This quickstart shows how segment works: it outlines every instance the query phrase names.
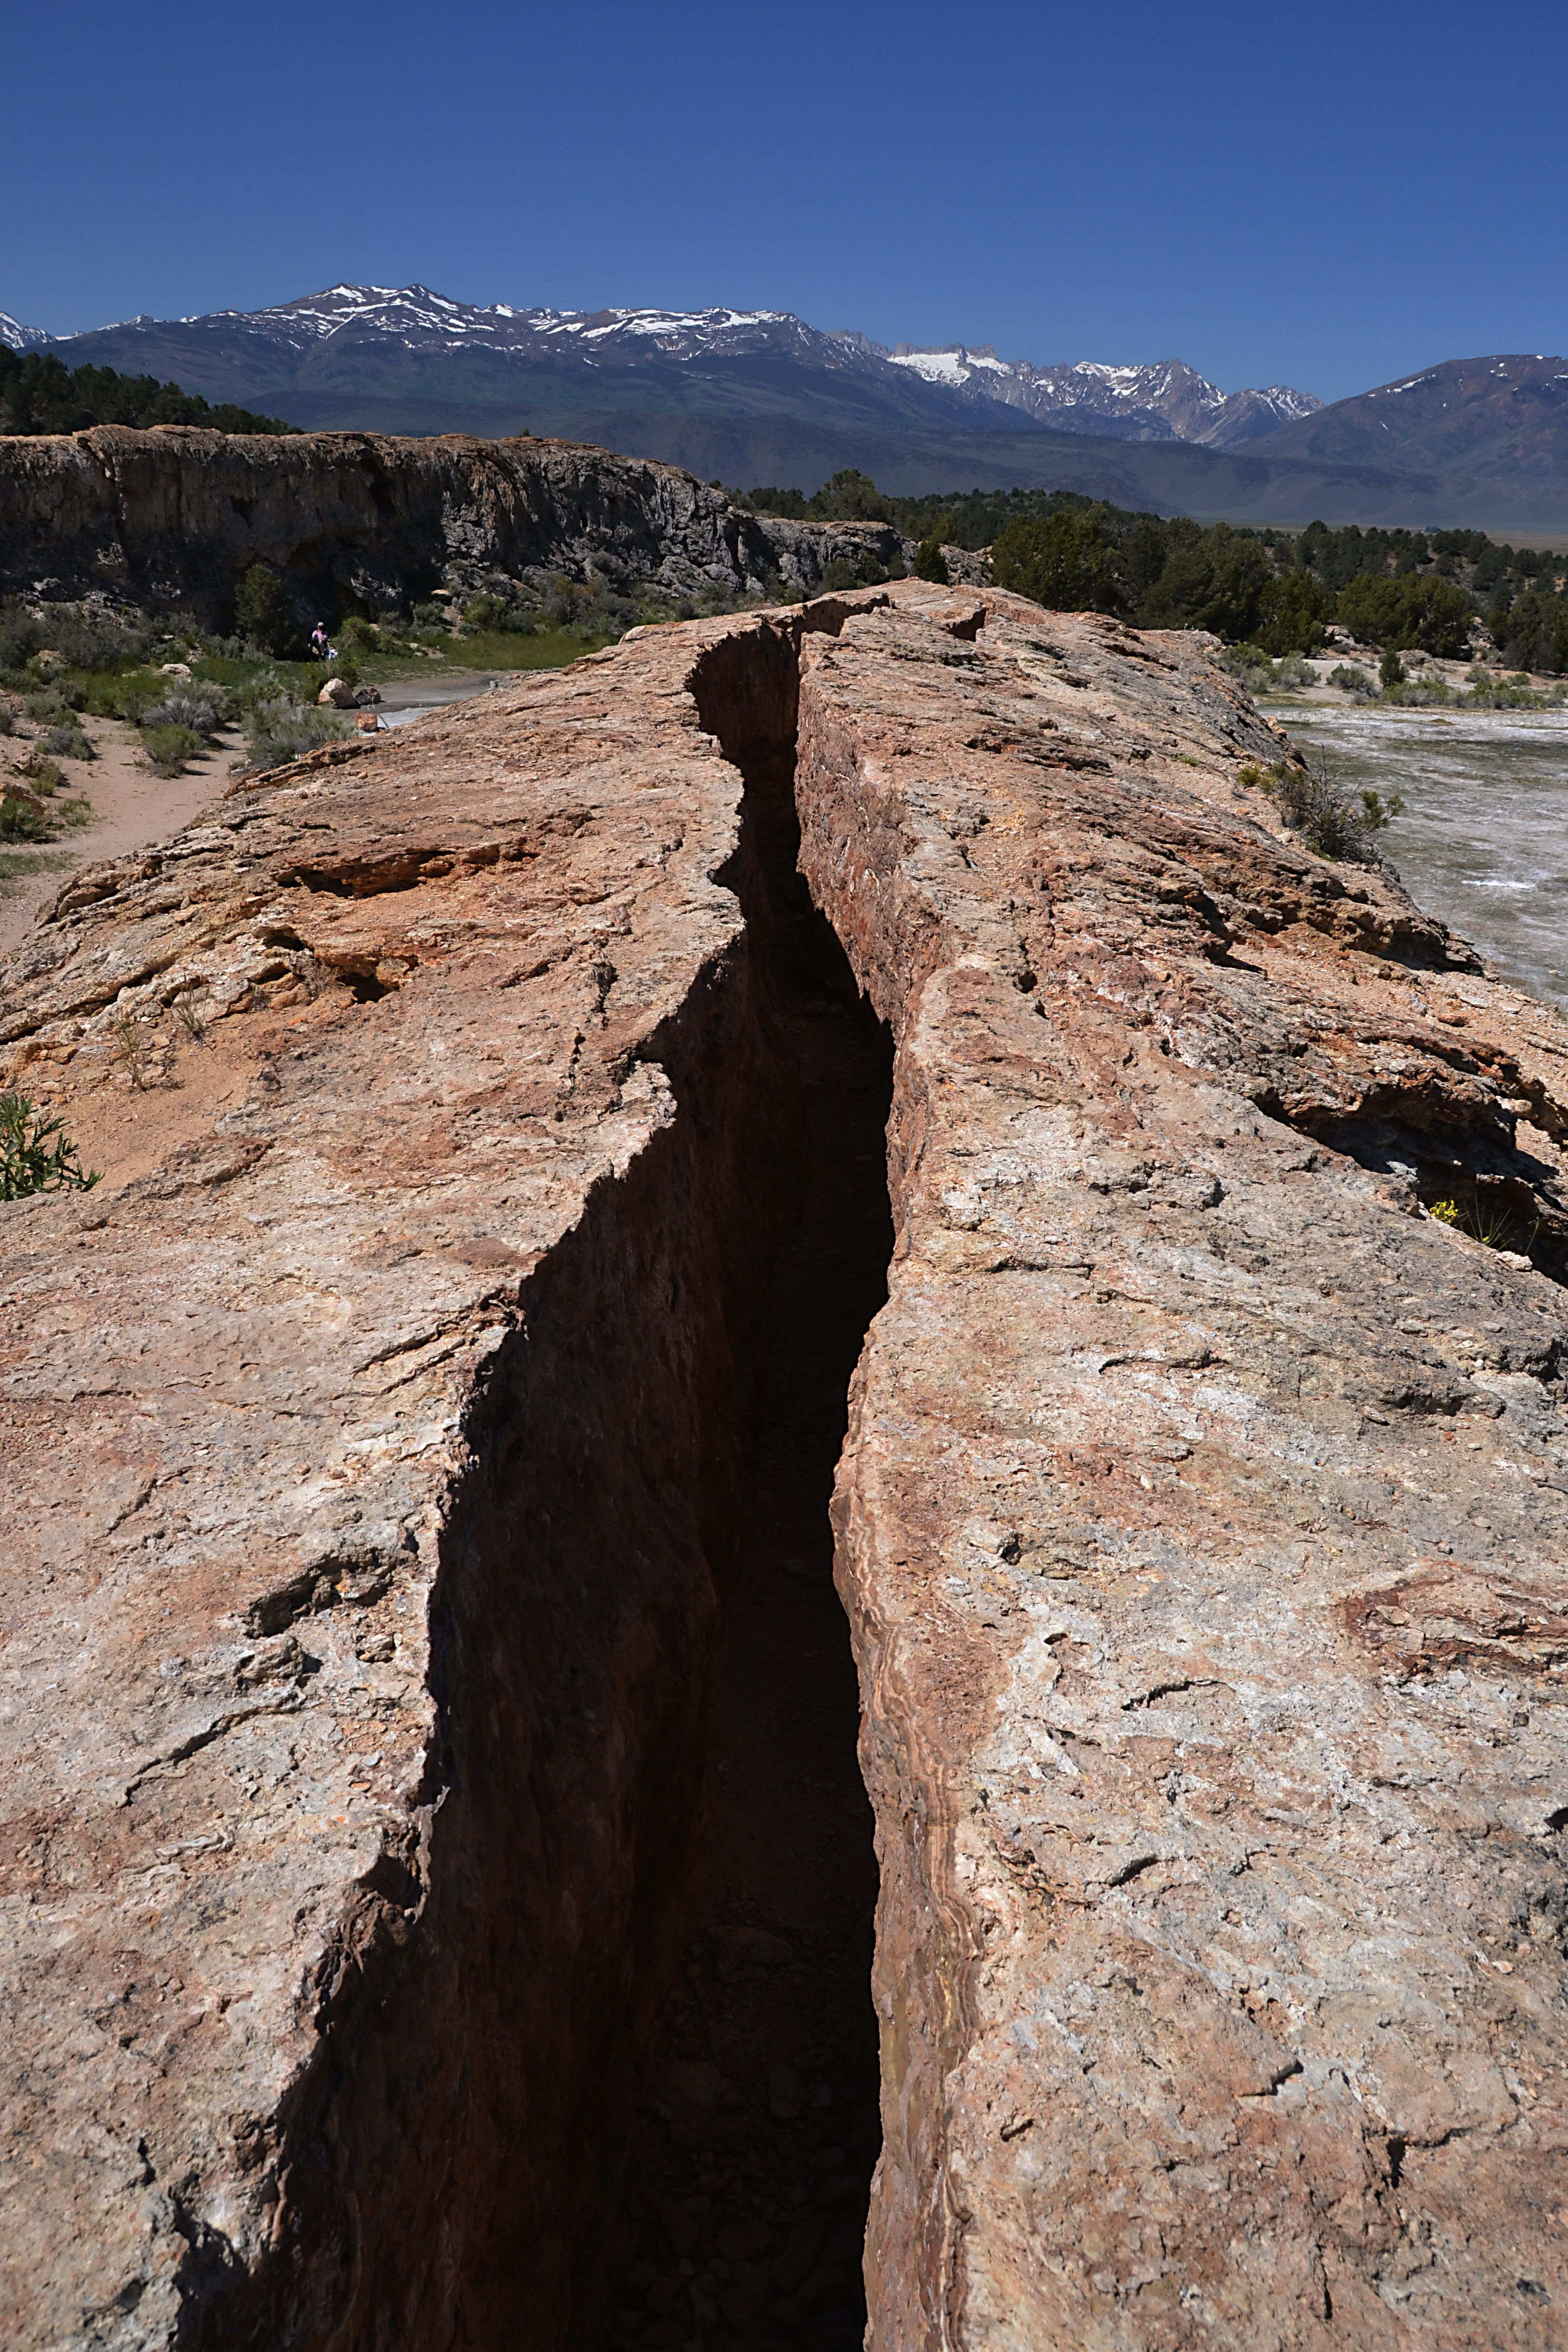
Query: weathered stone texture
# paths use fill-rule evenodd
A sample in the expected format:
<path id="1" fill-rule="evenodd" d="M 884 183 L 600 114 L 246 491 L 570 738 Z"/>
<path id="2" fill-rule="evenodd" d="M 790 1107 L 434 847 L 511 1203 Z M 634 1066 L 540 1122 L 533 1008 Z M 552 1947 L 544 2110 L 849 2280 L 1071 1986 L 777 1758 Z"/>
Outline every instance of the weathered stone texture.
<path id="1" fill-rule="evenodd" d="M 1191 642 L 1049 614 L 993 593 L 973 646 L 912 618 L 864 615 L 804 656 L 799 782 L 804 866 L 898 1039 L 890 1159 L 900 1233 L 890 1299 L 862 1360 L 837 1498 L 841 1589 L 857 1629 L 883 1884 L 878 1956 L 886 2139 L 867 2256 L 876 2347 L 1560 2345 L 1566 2304 L 1562 1825 L 1568 1800 L 1563 1294 L 1556 1283 L 1424 1215 L 1409 1174 L 1424 1162 L 1521 1169 L 1555 1219 L 1564 1025 L 1540 1005 L 1483 980 L 1383 880 L 1322 866 L 1250 821 L 1230 779 L 1258 732 Z"/>
<path id="2" fill-rule="evenodd" d="M 454 435 L 420 438 L 348 433 L 242 436 L 175 426 L 143 431 L 106 425 L 70 436 L 0 437 L 0 591 L 76 596 L 100 589 L 145 604 L 189 603 L 226 626 L 237 581 L 258 560 L 277 569 L 301 609 L 350 598 L 372 610 L 398 604 L 442 584 L 476 589 L 497 574 L 546 587 L 557 574 L 679 598 L 712 590 L 732 596 L 815 593 L 828 564 L 876 555 L 884 569 L 912 548 L 888 524 L 808 524 L 754 515 L 677 467 L 540 437 L 491 441 Z"/>
<path id="3" fill-rule="evenodd" d="M 1561 1266 L 1563 1024 L 1488 978 L 1384 877 L 1308 856 L 1237 775 L 1283 748 L 1194 641 L 910 583 L 843 605 L 664 631 L 226 803 L 165 848 L 73 877 L 5 971 L 0 1048 L 108 1171 L 99 1191 L 1 1212 L 5 1993 L 0 2014 L 5 2337 L 24 2346 L 560 2344 L 588 2332 L 640 2005 L 658 1989 L 695 1794 L 711 1626 L 742 1471 L 752 1311 L 795 1130 L 757 955 L 740 755 L 760 793 L 784 788 L 798 699 L 802 865 L 895 1039 L 892 1290 L 858 1370 L 836 1510 L 883 1873 L 878 1959 L 886 2137 L 867 2257 L 876 2347 L 1542 2347 L 1562 2342 L 1565 1584 L 1561 1286 L 1423 1213 L 1437 1181 L 1503 1187 L 1542 1266 Z M 173 1009 L 198 983 L 213 1017 L 198 1044 Z"/>
<path id="4" fill-rule="evenodd" d="M 418 2343 L 561 2339 L 600 2288 L 595 2222 L 615 2193 L 630 2036 L 658 1987 L 693 1806 L 717 1579 L 730 1542 L 748 1372 L 749 1313 L 791 1149 L 789 1087 L 774 1068 L 744 923 L 741 780 L 700 727 L 689 677 L 728 625 L 657 636 L 387 741 L 369 759 L 241 797 L 143 859 L 75 875 L 10 964 L 1 1026 L 28 1087 L 56 1102 L 107 1176 L 99 1191 L 11 1206 L 4 1225 L 5 2001 L 0 2014 L 5 2340 L 34 2345 Z M 766 732 L 769 674 L 790 675 L 779 631 L 761 622 L 751 717 Z M 210 1024 L 194 1044 L 169 1008 L 199 986 Z M 144 1091 L 125 1091 L 125 1021 L 137 1024 Z"/>

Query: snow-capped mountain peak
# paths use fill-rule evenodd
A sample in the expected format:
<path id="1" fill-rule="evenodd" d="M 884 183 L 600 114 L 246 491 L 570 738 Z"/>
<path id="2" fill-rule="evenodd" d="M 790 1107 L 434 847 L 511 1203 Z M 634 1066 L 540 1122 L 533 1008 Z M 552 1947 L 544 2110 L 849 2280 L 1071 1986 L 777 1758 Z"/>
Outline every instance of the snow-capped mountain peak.
<path id="1" fill-rule="evenodd" d="M 997 404 L 1058 429 L 1128 439 L 1179 439 L 1224 447 L 1258 437 L 1321 406 L 1311 395 L 1278 386 L 1228 394 L 1178 360 L 1135 366 L 1087 361 L 1046 367 L 999 358 L 993 345 L 889 348 L 853 330 L 819 331 L 788 311 L 722 305 L 684 309 L 613 307 L 589 311 L 463 302 L 416 282 L 397 286 L 337 281 L 317 292 L 251 311 L 227 310 L 162 324 L 144 316 L 89 337 L 51 338 L 0 315 L 0 341 L 19 351 L 47 343 L 101 345 L 110 333 L 124 339 L 121 363 L 181 365 L 172 330 L 226 350 L 224 391 L 249 370 L 238 352 L 246 344 L 271 346 L 267 370 L 310 371 L 328 344 L 335 380 L 345 367 L 379 373 L 400 354 L 485 356 L 492 386 L 496 365 L 557 388 L 576 371 L 626 370 L 646 380 L 662 369 L 762 358 L 859 381 L 856 398 L 892 396 L 895 415 L 905 415 L 918 379 L 952 415 L 951 401 L 984 409 L 987 425 L 1001 426 Z"/>
<path id="2" fill-rule="evenodd" d="M 43 347 L 52 340 L 45 331 L 25 326 L 6 313 L 0 312 L 0 345 L 16 352 L 24 352 Z"/>
<path id="3" fill-rule="evenodd" d="M 1178 359 L 1142 366 L 1086 361 L 1040 367 L 1025 361 L 1001 362 L 991 346 L 922 349 L 901 344 L 888 355 L 892 364 L 912 371 L 928 382 L 1019 408 L 1038 419 L 1082 431 L 1110 431 L 1121 437 L 1142 439 L 1176 438 L 1225 447 L 1249 440 L 1321 406 L 1315 396 L 1281 386 L 1227 394 Z"/>

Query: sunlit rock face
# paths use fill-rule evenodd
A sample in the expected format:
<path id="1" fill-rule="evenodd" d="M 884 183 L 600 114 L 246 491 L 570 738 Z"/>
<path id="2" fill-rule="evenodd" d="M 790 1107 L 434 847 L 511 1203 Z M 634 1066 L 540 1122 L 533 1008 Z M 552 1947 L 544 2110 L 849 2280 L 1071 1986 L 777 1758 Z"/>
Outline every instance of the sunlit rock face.
<path id="1" fill-rule="evenodd" d="M 73 875 L 4 971 L 0 1076 L 65 1122 L 101 1183 L 0 1207 L 5 1671 L 5 2334 L 29 2347 L 605 2342 L 600 2270 L 647 2019 L 677 1966 L 720 1610 L 746 1464 L 760 1289 L 798 1181 L 799 1108 L 772 1015 L 753 856 L 757 795 L 795 792 L 804 873 L 894 1041 L 891 1288 L 858 1369 L 834 1513 L 883 1876 L 876 1957 L 885 2136 L 866 2255 L 875 2345 L 1548 2345 L 1562 2298 L 1562 1669 L 1568 1661 L 1562 1468 L 1563 1024 L 1496 982 L 1383 871 L 1310 856 L 1254 779 L 1290 753 L 1190 636 L 1142 635 L 975 590 L 906 584 L 834 602 L 673 628 L 237 792 L 163 847 Z"/>

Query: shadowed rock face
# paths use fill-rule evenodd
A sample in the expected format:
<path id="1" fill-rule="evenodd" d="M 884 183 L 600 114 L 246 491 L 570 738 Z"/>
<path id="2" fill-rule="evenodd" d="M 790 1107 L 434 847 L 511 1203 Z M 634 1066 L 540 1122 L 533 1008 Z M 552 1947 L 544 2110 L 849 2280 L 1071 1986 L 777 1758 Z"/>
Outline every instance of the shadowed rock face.
<path id="1" fill-rule="evenodd" d="M 5 1467 L 5 2332 L 26 2346 L 599 2344 L 599 2242 L 617 2192 L 637 2049 L 679 1947 L 721 1593 L 743 1484 L 758 1296 L 795 1188 L 798 1118 L 759 950 L 752 799 L 795 785 L 805 874 L 894 1039 L 892 1285 L 857 1373 L 835 1510 L 883 1879 L 877 1960 L 885 2137 L 866 2257 L 875 2345 L 1550 2345 L 1563 2303 L 1563 1569 L 1559 1152 L 1568 1030 L 1494 982 L 1386 878 L 1304 855 L 1235 779 L 1281 747 L 1194 642 L 912 583 L 834 605 L 668 630 L 232 799 L 160 851 L 73 877 L 4 971 L 6 1072 L 63 1115 L 103 1185 L 0 1210 Z M 1534 1266 L 1424 1214 L 1434 1198 L 1513 1202 Z M 174 1009 L 195 989 L 208 1014 L 198 1044 Z"/>
<path id="2" fill-rule="evenodd" d="M 415 439 L 359 433 L 236 436 L 188 428 L 104 427 L 68 436 L 0 437 L 0 592 L 78 596 L 100 589 L 150 605 L 184 603 L 227 626 L 238 580 L 258 561 L 279 572 L 301 614 L 349 601 L 373 611 L 405 604 L 439 585 L 476 588 L 497 573 L 545 584 L 558 573 L 679 597 L 713 589 L 732 595 L 815 592 L 828 564 L 876 553 L 883 566 L 908 544 L 888 525 L 808 525 L 750 514 L 679 467 L 573 443 L 530 438 L 489 442 L 456 435 Z"/>

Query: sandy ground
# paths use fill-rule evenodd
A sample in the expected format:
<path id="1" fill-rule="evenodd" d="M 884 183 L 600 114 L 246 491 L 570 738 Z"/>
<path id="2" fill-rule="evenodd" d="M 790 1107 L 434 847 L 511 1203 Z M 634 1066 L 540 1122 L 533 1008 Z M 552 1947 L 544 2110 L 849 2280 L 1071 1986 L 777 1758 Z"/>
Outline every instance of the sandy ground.
<path id="1" fill-rule="evenodd" d="M 61 761 L 68 793 L 85 795 L 92 804 L 92 820 L 85 828 L 67 833 L 48 847 L 55 856 L 68 856 L 74 866 L 114 856 L 166 838 L 192 820 L 207 803 L 220 796 L 227 782 L 229 762 L 238 747 L 238 736 L 220 736 L 216 749 L 177 779 L 164 780 L 153 774 L 142 755 L 136 730 L 117 721 L 86 719 L 82 725 L 97 755 L 91 761 Z M 58 886 L 65 868 L 58 867 L 0 885 L 0 986 L 4 985 L 5 962 L 41 906 Z M 8 768 L 38 730 L 20 719 L 14 736 L 0 739 L 0 759 Z"/>

